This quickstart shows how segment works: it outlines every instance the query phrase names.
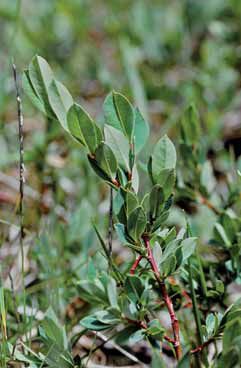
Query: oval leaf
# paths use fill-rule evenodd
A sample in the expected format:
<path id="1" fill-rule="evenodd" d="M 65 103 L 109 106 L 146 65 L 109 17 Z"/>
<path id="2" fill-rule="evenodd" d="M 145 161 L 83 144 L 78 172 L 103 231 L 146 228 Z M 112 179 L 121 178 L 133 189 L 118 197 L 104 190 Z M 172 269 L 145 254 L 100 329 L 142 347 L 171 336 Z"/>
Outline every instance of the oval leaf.
<path id="1" fill-rule="evenodd" d="M 155 146 L 152 156 L 151 166 L 152 176 L 155 182 L 157 182 L 157 179 L 163 169 L 174 169 L 176 165 L 176 152 L 175 147 L 166 134 L 165 136 L 160 139 Z"/>
<path id="2" fill-rule="evenodd" d="M 55 80 L 53 80 L 50 85 L 48 89 L 48 96 L 51 107 L 58 119 L 61 124 L 65 130 L 69 131 L 67 123 L 67 113 L 70 108 L 73 104 L 73 100 L 72 97 L 69 92 L 63 84 Z"/>
<path id="3" fill-rule="evenodd" d="M 127 220 L 127 227 L 129 235 L 135 240 L 139 240 L 139 239 L 145 230 L 146 225 L 147 221 L 146 215 L 143 208 L 140 206 L 136 208 L 130 213 L 130 214 Z"/>
<path id="4" fill-rule="evenodd" d="M 95 124 L 87 112 L 79 105 L 75 103 L 69 110 L 67 116 L 67 122 L 70 133 L 75 138 L 81 143 L 87 147 L 91 153 L 94 153 L 97 147 L 97 140 Z"/>
<path id="5" fill-rule="evenodd" d="M 95 152 L 95 157 L 97 165 L 112 179 L 115 179 L 117 168 L 117 162 L 115 156 L 110 147 L 103 142 L 99 145 L 99 146 Z"/>

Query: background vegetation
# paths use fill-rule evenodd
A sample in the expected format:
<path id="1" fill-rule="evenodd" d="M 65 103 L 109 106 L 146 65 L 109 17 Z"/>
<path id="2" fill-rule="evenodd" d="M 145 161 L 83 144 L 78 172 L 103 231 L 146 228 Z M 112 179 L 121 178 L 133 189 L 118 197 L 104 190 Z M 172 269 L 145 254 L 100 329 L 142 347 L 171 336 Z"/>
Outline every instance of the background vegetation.
<path id="1" fill-rule="evenodd" d="M 15 90 L 11 64 L 13 58 L 20 74 L 25 69 L 35 53 L 41 55 L 49 62 L 57 77 L 101 125 L 104 120 L 102 106 L 105 96 L 113 89 L 123 92 L 140 110 L 151 126 L 150 140 L 139 158 L 146 162 L 146 154 L 152 151 L 153 143 L 166 132 L 178 146 L 180 142 L 180 123 L 184 109 L 193 102 L 199 111 L 202 129 L 198 139 L 209 161 L 202 179 L 202 191 L 211 203 L 185 192 L 179 181 L 168 225 L 185 226 L 184 209 L 194 235 L 199 237 L 198 250 L 205 280 L 200 275 L 198 265 L 194 264 L 194 280 L 204 324 L 206 315 L 213 309 L 223 311 L 240 297 L 240 215 L 241 211 L 240 184 L 237 172 L 241 170 L 241 117 L 240 113 L 241 81 L 240 71 L 241 63 L 241 3 L 237 0 L 206 0 L 138 1 L 32 0 L 12 1 L 0 0 L 0 59 L 1 75 L 0 102 L 1 156 L 0 165 L 1 277 L 0 302 L 2 331 L 1 364 L 9 367 L 15 353 L 12 348 L 18 342 L 17 353 L 21 355 L 21 347 L 25 345 L 25 355 L 16 357 L 29 363 L 30 351 L 39 351 L 39 341 L 34 342 L 40 325 L 46 330 L 54 319 L 52 310 L 44 320 L 45 311 L 51 306 L 67 333 L 69 341 L 82 332 L 79 321 L 92 307 L 82 296 L 76 284 L 87 276 L 92 278 L 107 267 L 92 224 L 94 220 L 104 238 L 108 231 L 109 190 L 90 169 L 84 153 L 63 131 L 60 126 L 44 118 L 21 91 L 24 111 L 24 150 L 25 172 L 24 219 L 24 266 L 19 244 L 18 133 Z M 101 342 L 101 337 L 86 332 L 73 346 L 73 357 L 87 354 L 90 366 L 97 364 L 117 366 L 131 364 L 131 360 L 109 344 L 92 354 L 92 350 Z M 125 271 L 132 265 L 132 253 L 114 238 L 113 246 L 115 262 Z M 151 354 L 145 344 L 127 344 L 127 350 L 145 364 L 151 364 Z M 193 320 L 188 304 L 183 311 L 183 341 L 190 333 L 195 347 L 197 342 L 194 330 L 187 327 Z M 184 183 L 192 182 L 194 178 L 185 173 L 186 158 L 179 151 L 178 166 L 184 177 Z M 186 301 L 178 288 L 175 293 L 177 310 Z M 148 182 L 141 164 L 139 169 L 143 191 Z M 227 223 L 234 213 L 238 220 L 232 233 Z M 165 353 L 165 366 L 174 364 L 171 354 Z M 220 218 L 219 212 L 232 211 L 228 216 Z M 32 367 L 41 367 L 47 362 L 33 363 Z M 59 367 L 52 362 L 45 366 Z"/>

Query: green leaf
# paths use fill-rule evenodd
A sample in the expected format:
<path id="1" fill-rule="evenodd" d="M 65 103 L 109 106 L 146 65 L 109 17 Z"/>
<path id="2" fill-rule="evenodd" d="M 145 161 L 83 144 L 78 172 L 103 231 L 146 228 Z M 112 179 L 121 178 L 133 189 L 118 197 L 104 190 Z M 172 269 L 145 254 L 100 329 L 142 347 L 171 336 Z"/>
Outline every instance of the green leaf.
<path id="1" fill-rule="evenodd" d="M 28 96 L 31 100 L 36 108 L 46 115 L 47 115 L 47 112 L 43 103 L 40 99 L 35 91 L 33 86 L 29 77 L 29 71 L 27 70 L 26 69 L 23 73 L 22 79 L 22 83 L 24 91 Z"/>
<path id="2" fill-rule="evenodd" d="M 119 121 L 120 127 L 125 136 L 128 137 L 129 141 L 132 141 L 134 128 L 134 111 L 132 106 L 126 97 L 121 94 L 114 91 L 112 93 L 113 102 L 116 114 Z"/>
<path id="3" fill-rule="evenodd" d="M 156 184 L 152 189 L 150 193 L 149 201 L 150 203 L 150 215 L 152 220 L 156 219 L 158 217 L 161 204 L 163 204 L 164 200 L 164 195 L 163 188 L 158 184 Z"/>
<path id="4" fill-rule="evenodd" d="M 216 185 L 216 181 L 213 173 L 213 169 L 210 161 L 207 161 L 202 165 L 200 179 L 201 185 L 205 190 L 207 194 L 211 194 L 214 189 Z"/>
<path id="5" fill-rule="evenodd" d="M 90 330 L 99 331 L 105 330 L 113 326 L 111 324 L 107 324 L 99 321 L 94 315 L 93 315 L 83 318 L 80 322 L 80 324 L 84 327 Z"/>
<path id="6" fill-rule="evenodd" d="M 129 163 L 129 145 L 128 141 L 124 135 L 123 134 L 123 133 L 114 128 L 115 127 L 105 125 L 104 128 L 105 141 L 112 150 L 113 151 L 118 163 L 126 172 L 130 172 Z"/>
<path id="7" fill-rule="evenodd" d="M 67 116 L 67 121 L 69 130 L 72 136 L 76 139 L 82 144 L 88 148 L 91 153 L 94 153 L 96 149 L 98 144 L 98 140 L 96 132 L 95 124 L 87 112 L 79 105 L 75 103 L 69 110 Z"/>
<path id="8" fill-rule="evenodd" d="M 100 168 L 95 159 L 96 158 L 93 158 L 88 155 L 88 160 L 92 168 L 97 175 L 101 178 L 106 181 L 111 185 L 110 179 L 108 175 Z"/>
<path id="9" fill-rule="evenodd" d="M 154 319 L 149 323 L 148 324 L 148 329 L 145 331 L 154 338 L 158 340 L 162 340 L 165 330 L 158 319 Z"/>
<path id="10" fill-rule="evenodd" d="M 41 328 L 42 327 L 47 338 L 53 341 L 61 349 L 67 349 L 68 345 L 66 333 L 64 327 L 62 327 L 59 323 L 55 314 L 51 307 L 49 308 L 46 313 L 45 317 L 41 324 Z"/>
<path id="11" fill-rule="evenodd" d="M 215 239 L 223 244 L 228 248 L 232 247 L 231 246 L 231 243 L 227 235 L 225 230 L 221 224 L 220 223 L 216 223 L 214 227 L 214 229 Z"/>
<path id="12" fill-rule="evenodd" d="M 120 122 L 116 113 L 116 112 L 113 99 L 113 92 L 109 93 L 105 99 L 103 106 L 104 114 L 106 121 L 107 124 L 118 130 L 122 131 L 121 127 Z"/>
<path id="13" fill-rule="evenodd" d="M 227 235 L 231 242 L 232 240 L 232 243 L 235 239 L 236 235 L 237 234 L 239 230 L 237 229 L 239 228 L 238 223 L 238 219 L 235 213 L 230 209 L 228 209 L 222 216 L 221 221 Z"/>
<path id="14" fill-rule="evenodd" d="M 44 107 L 44 110 L 49 117 L 54 117 L 54 114 L 51 108 L 48 97 L 48 89 L 54 77 L 53 73 L 49 65 L 46 60 L 41 57 L 36 55 L 32 60 L 29 66 L 28 71 L 28 75 L 30 80 L 36 94 Z"/>
<path id="15" fill-rule="evenodd" d="M 132 182 L 131 180 L 133 190 L 137 193 L 138 193 L 139 185 L 139 176 L 136 163 L 135 163 L 132 170 Z"/>
<path id="16" fill-rule="evenodd" d="M 115 224 L 115 229 L 117 233 L 118 237 L 121 242 L 121 243 L 125 244 L 128 243 L 128 239 L 126 238 L 125 229 L 124 225 L 120 223 L 116 223 L 118 224 Z"/>
<path id="17" fill-rule="evenodd" d="M 224 352 L 227 351 L 230 346 L 232 346 L 237 338 L 241 339 L 241 319 L 240 317 L 233 320 L 227 324 L 224 330 L 223 341 L 223 350 Z"/>
<path id="18" fill-rule="evenodd" d="M 113 180 L 116 176 L 117 166 L 117 161 L 113 152 L 109 146 L 103 142 L 98 146 L 98 147 L 96 151 L 95 152 L 95 159 L 98 166 L 104 171 L 107 176 Z"/>
<path id="19" fill-rule="evenodd" d="M 118 216 L 119 213 L 123 207 L 125 202 L 124 199 L 122 188 L 119 188 L 114 197 L 113 202 L 113 210 L 115 215 Z"/>
<path id="20" fill-rule="evenodd" d="M 113 91 L 112 93 L 108 95 L 104 102 L 104 112 L 107 124 L 120 131 L 131 141 L 133 136 L 134 126 L 134 112 L 133 108 L 130 103 L 126 98 L 126 97 L 119 93 Z"/>
<path id="21" fill-rule="evenodd" d="M 49 86 L 47 91 L 50 105 L 56 116 L 61 124 L 63 128 L 69 132 L 69 130 L 67 124 L 67 113 L 70 108 L 73 104 L 73 100 L 72 97 L 69 92 L 63 84 L 55 80 L 52 80 L 51 84 Z"/>
<path id="22" fill-rule="evenodd" d="M 106 245 L 104 240 L 99 231 L 96 225 L 94 223 L 93 226 L 99 241 L 102 247 L 107 258 L 108 260 L 109 258 L 109 252 Z"/>
<path id="23" fill-rule="evenodd" d="M 160 216 L 158 216 L 151 227 L 152 232 L 154 232 L 160 228 L 165 222 L 167 219 L 169 215 L 169 211 L 166 211 L 162 212 Z"/>
<path id="24" fill-rule="evenodd" d="M 106 293 L 104 288 L 100 281 L 98 279 L 93 282 L 92 282 L 88 280 L 82 280 L 77 282 L 77 285 L 81 294 L 81 297 L 85 300 L 92 303 L 98 302 L 99 303 L 103 303 L 107 302 Z"/>
<path id="25" fill-rule="evenodd" d="M 136 276 L 132 275 L 134 276 L 128 276 L 126 279 L 125 286 L 124 284 L 125 291 L 127 294 L 128 298 L 134 302 L 137 302 L 140 298 L 145 288 L 144 287 L 140 278 Z"/>
<path id="26" fill-rule="evenodd" d="M 181 120 L 181 136 L 184 142 L 190 145 L 197 143 L 200 139 L 201 132 L 200 130 L 200 126 L 199 115 L 197 110 L 194 104 L 191 104 L 185 111 Z"/>
<path id="27" fill-rule="evenodd" d="M 107 286 L 107 290 L 108 298 L 110 303 L 113 308 L 119 308 L 118 304 L 117 291 L 117 287 L 115 279 L 111 278 L 110 278 Z"/>
<path id="28" fill-rule="evenodd" d="M 138 330 L 138 327 L 136 326 L 128 326 L 119 332 L 115 339 L 116 343 L 122 345 L 122 344 L 126 344 L 128 342 L 129 338 L 132 334 Z"/>
<path id="29" fill-rule="evenodd" d="M 218 361 L 217 368 L 240 368 L 240 363 L 241 359 L 240 348 L 236 346 L 232 347 L 228 346 L 228 347 L 227 351 L 223 352 L 218 357 Z"/>
<path id="30" fill-rule="evenodd" d="M 148 139 L 150 131 L 149 125 L 144 118 L 140 112 L 138 108 L 136 108 L 135 111 L 135 116 L 134 131 L 134 135 L 135 149 L 136 153 L 139 153 L 145 145 Z"/>
<path id="31" fill-rule="evenodd" d="M 143 329 L 139 329 L 141 330 L 138 330 L 132 334 L 129 338 L 129 343 L 132 345 L 136 344 L 137 342 L 142 341 L 145 337 L 145 330 Z"/>
<path id="32" fill-rule="evenodd" d="M 166 134 L 165 136 L 160 139 L 156 144 L 152 155 L 151 169 L 154 182 L 159 182 L 157 183 L 162 184 L 158 180 L 158 178 L 162 170 L 166 169 L 170 170 L 171 169 L 175 169 L 176 163 L 176 152 L 175 147 Z"/>
<path id="33" fill-rule="evenodd" d="M 158 183 L 163 189 L 165 200 L 167 200 L 172 193 L 175 185 L 176 177 L 175 170 L 173 169 L 162 169 L 159 174 L 156 178 L 156 183 Z"/>
<path id="34" fill-rule="evenodd" d="M 224 283 L 220 280 L 216 280 L 215 283 L 215 289 L 219 294 L 223 294 L 225 290 Z"/>
<path id="35" fill-rule="evenodd" d="M 181 243 L 182 252 L 183 256 L 183 261 L 184 261 L 190 257 L 194 252 L 196 248 L 197 242 L 197 238 L 195 237 L 189 237 L 191 238 L 184 239 Z"/>
<path id="36" fill-rule="evenodd" d="M 209 337 L 211 337 L 214 332 L 215 327 L 216 323 L 215 315 L 212 313 L 211 313 L 207 316 L 206 321 L 206 328 L 208 336 Z"/>
<path id="37" fill-rule="evenodd" d="M 112 313 L 111 308 L 106 309 L 108 310 L 104 310 L 96 312 L 94 315 L 98 321 L 109 325 L 114 325 L 119 323 L 120 321 L 120 319 L 118 318 Z"/>
<path id="38" fill-rule="evenodd" d="M 190 354 L 188 350 L 183 356 L 179 362 L 178 363 L 177 368 L 189 368 L 191 367 L 190 360 Z"/>
<path id="39" fill-rule="evenodd" d="M 130 214 L 127 220 L 127 224 L 128 234 L 135 240 L 139 240 L 139 239 L 145 230 L 146 225 L 147 221 L 146 215 L 143 208 L 140 206 L 136 208 L 135 208 Z"/>
<path id="40" fill-rule="evenodd" d="M 126 208 L 127 216 L 136 208 L 140 205 L 139 204 L 138 197 L 135 195 L 136 194 L 130 191 L 127 191 L 126 194 Z"/>
<path id="41" fill-rule="evenodd" d="M 154 349 L 152 355 L 151 368 L 166 368 L 166 365 L 161 356 L 161 354 L 160 349 Z"/>
<path id="42" fill-rule="evenodd" d="M 154 244 L 152 252 L 153 252 L 153 256 L 157 264 L 159 264 L 161 262 L 162 256 L 162 249 L 159 243 L 156 241 Z"/>
<path id="43" fill-rule="evenodd" d="M 176 261 L 176 257 L 174 255 L 170 255 L 165 261 L 161 262 L 160 266 L 161 268 L 161 272 L 164 277 L 166 277 L 170 275 L 175 271 L 177 263 Z"/>
<path id="44" fill-rule="evenodd" d="M 123 170 L 119 167 L 118 166 L 117 175 L 117 179 L 120 184 L 122 187 L 126 187 L 126 186 L 128 182 L 128 180 Z"/>

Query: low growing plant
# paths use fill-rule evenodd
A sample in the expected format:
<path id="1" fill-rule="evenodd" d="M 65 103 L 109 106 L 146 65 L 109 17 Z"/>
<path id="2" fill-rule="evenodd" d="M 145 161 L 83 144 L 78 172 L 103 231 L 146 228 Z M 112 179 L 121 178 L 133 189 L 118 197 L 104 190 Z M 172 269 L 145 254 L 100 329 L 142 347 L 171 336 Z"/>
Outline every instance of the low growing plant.
<path id="1" fill-rule="evenodd" d="M 74 101 L 67 89 L 55 78 L 47 62 L 41 56 L 35 56 L 24 74 L 23 81 L 25 90 L 37 108 L 53 122 L 58 121 L 69 135 L 85 149 L 90 166 L 95 172 L 110 188 L 112 198 L 110 215 L 109 244 L 102 236 L 95 222 L 94 226 L 107 266 L 105 270 L 96 269 L 87 279 L 77 281 L 77 289 L 80 296 L 91 305 L 90 312 L 79 322 L 85 329 L 97 331 L 109 330 L 119 344 L 134 344 L 145 339 L 153 352 L 152 367 L 164 366 L 161 351 L 171 353 L 179 367 L 238 367 L 241 359 L 241 300 L 229 306 L 226 301 L 227 293 L 226 285 L 233 280 L 240 280 L 241 218 L 240 211 L 240 174 L 234 166 L 224 183 L 224 194 L 216 191 L 217 184 L 211 161 L 207 160 L 207 148 L 202 138 L 201 125 L 197 111 L 192 105 L 184 112 L 180 127 L 180 142 L 177 155 L 174 145 L 167 135 L 162 136 L 154 146 L 150 157 L 143 151 L 149 135 L 149 126 L 139 110 L 133 106 L 121 93 L 113 91 L 106 98 L 103 105 L 105 121 L 104 126 L 98 125 L 85 109 Z M 212 239 L 207 241 L 206 254 L 222 253 L 224 257 L 221 265 L 217 257 L 213 259 L 201 257 L 202 247 L 193 229 L 189 208 L 192 204 L 196 208 L 202 204 L 212 212 L 215 219 Z M 132 253 L 131 260 L 118 267 L 112 251 L 112 226 L 123 247 L 128 247 Z M 187 209 L 179 215 L 187 226 L 173 227 L 168 220 L 173 203 Z M 143 183 L 142 178 L 146 172 L 150 178 L 148 188 Z M 210 345 L 215 346 L 215 351 L 209 355 Z M 70 358 L 66 366 L 73 366 Z M 163 311 L 168 312 L 168 319 Z"/>

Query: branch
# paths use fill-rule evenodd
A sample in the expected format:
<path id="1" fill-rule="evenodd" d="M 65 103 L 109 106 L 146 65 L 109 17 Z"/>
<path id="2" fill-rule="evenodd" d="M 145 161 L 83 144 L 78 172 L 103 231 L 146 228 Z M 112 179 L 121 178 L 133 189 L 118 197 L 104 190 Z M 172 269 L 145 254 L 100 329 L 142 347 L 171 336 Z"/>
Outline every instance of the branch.
<path id="1" fill-rule="evenodd" d="M 24 295 L 24 317 L 25 315 L 26 302 L 25 295 L 24 271 L 24 250 L 23 245 L 24 239 L 24 214 L 23 210 L 24 190 L 24 181 L 25 183 L 24 174 L 24 143 L 23 120 L 22 103 L 18 84 L 17 75 L 16 65 L 13 63 L 12 65 L 14 82 L 15 86 L 18 116 L 18 125 L 19 147 L 19 214 L 20 230 L 19 234 L 20 238 L 21 262 L 22 282 L 23 291 Z"/>
<path id="2" fill-rule="evenodd" d="M 111 258 L 112 254 L 112 249 L 113 231 L 113 189 L 114 188 L 110 187 L 110 199 L 109 216 L 109 220 L 108 237 L 109 255 Z"/>
<path id="3" fill-rule="evenodd" d="M 201 345 L 200 345 L 194 349 L 190 351 L 191 354 L 195 354 L 200 352 L 211 343 L 214 342 L 215 339 L 213 338 L 211 338 L 205 342 Z"/>
<path id="4" fill-rule="evenodd" d="M 138 257 L 133 264 L 130 270 L 130 274 L 132 275 L 136 272 L 135 271 L 143 257 L 144 256 L 140 255 Z"/>
<path id="5" fill-rule="evenodd" d="M 211 202 L 200 193 L 198 193 L 199 199 L 200 199 L 200 203 L 204 205 L 214 212 L 215 214 L 219 216 L 221 213 L 221 211 L 213 205 L 213 203 Z"/>
<path id="6" fill-rule="evenodd" d="M 147 250 L 148 256 L 148 260 L 154 273 L 156 279 L 160 287 L 160 289 L 163 299 L 168 310 L 171 322 L 174 337 L 173 344 L 175 351 L 177 360 L 179 360 L 180 359 L 182 354 L 180 341 L 179 330 L 179 323 L 174 310 L 172 302 L 168 294 L 166 287 L 165 282 L 160 279 L 160 274 L 151 249 L 149 237 L 144 235 L 143 238 Z"/>
<path id="7" fill-rule="evenodd" d="M 19 205 L 20 227 L 20 239 L 21 247 L 23 243 L 24 231 L 23 219 L 24 221 L 23 209 L 24 187 L 24 181 L 25 183 L 24 174 L 24 140 L 23 125 L 23 121 L 22 104 L 18 85 L 17 76 L 17 72 L 15 64 L 12 64 L 14 80 L 16 93 L 17 106 L 18 114 L 18 125 L 19 147 L 19 194 L 20 196 L 19 201 Z"/>

